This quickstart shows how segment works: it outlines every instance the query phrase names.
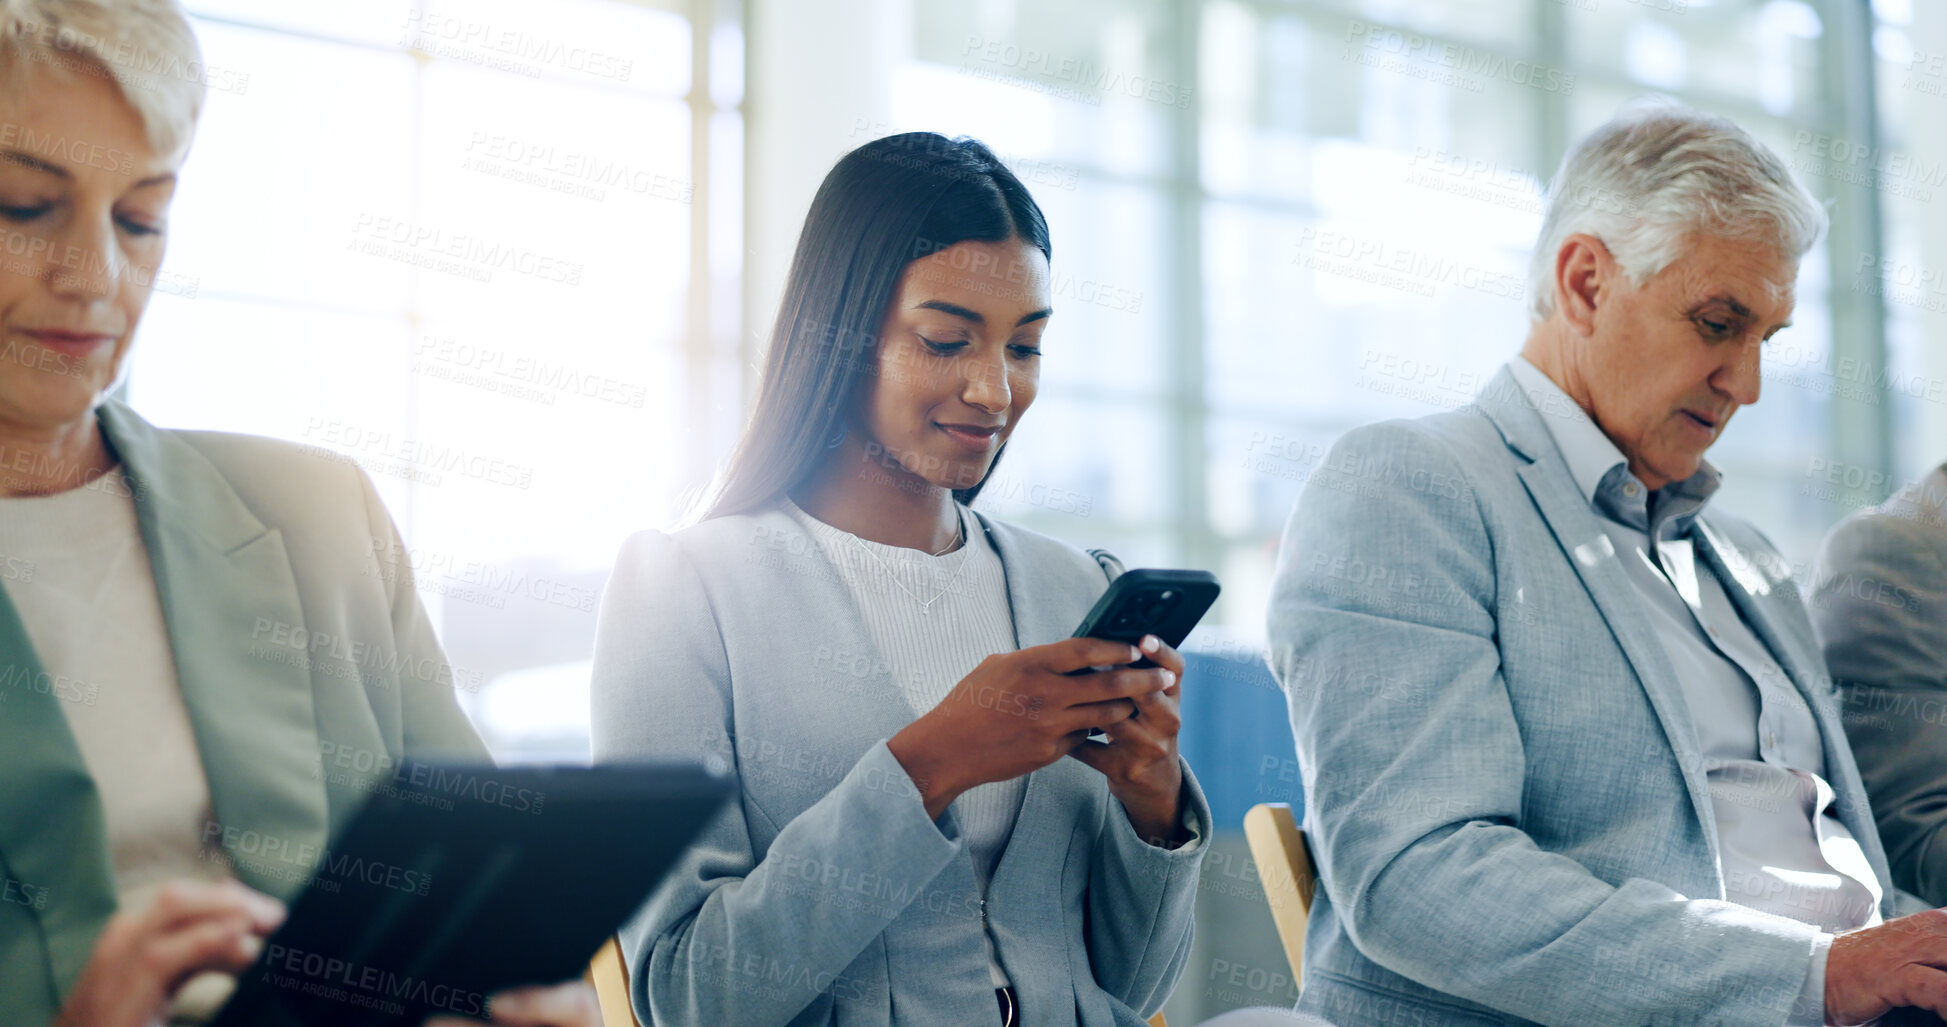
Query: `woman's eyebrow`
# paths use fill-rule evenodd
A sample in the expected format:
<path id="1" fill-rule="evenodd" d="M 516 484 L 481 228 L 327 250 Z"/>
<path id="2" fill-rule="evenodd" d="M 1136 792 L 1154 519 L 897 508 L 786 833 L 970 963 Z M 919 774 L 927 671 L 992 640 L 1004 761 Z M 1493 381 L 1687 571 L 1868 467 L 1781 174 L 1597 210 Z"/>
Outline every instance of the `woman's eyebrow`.
<path id="1" fill-rule="evenodd" d="M 928 300 L 915 305 L 917 309 L 931 309 L 970 321 L 976 324 L 985 325 L 985 316 L 976 311 L 943 300 Z"/>
<path id="2" fill-rule="evenodd" d="M 980 312 L 941 300 L 928 300 L 915 305 L 915 309 L 931 309 L 970 321 L 978 325 L 985 325 L 986 319 Z M 1016 321 L 1015 327 L 1019 327 L 1040 319 L 1049 318 L 1052 314 L 1052 308 L 1044 308 L 1025 315 Z"/>

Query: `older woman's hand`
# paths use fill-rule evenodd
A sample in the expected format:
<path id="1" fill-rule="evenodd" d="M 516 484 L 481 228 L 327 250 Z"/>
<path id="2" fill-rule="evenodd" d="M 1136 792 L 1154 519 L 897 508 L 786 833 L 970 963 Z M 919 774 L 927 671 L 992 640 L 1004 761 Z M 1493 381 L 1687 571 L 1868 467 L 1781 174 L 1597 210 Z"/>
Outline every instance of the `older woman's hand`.
<path id="1" fill-rule="evenodd" d="M 257 957 L 264 937 L 284 919 L 283 904 L 234 881 L 211 882 L 179 880 L 163 884 L 146 903 L 115 913 L 102 932 L 53 1027 L 154 1027 L 164 1022 L 177 991 L 194 976 L 206 972 L 240 973 Z"/>
<path id="2" fill-rule="evenodd" d="M 549 987 L 531 987 L 499 993 L 489 999 L 490 1023 L 510 1027 L 603 1027 L 595 991 L 584 982 L 577 981 Z M 424 1027 L 478 1027 L 478 1021 L 442 1016 L 426 1020 Z"/>

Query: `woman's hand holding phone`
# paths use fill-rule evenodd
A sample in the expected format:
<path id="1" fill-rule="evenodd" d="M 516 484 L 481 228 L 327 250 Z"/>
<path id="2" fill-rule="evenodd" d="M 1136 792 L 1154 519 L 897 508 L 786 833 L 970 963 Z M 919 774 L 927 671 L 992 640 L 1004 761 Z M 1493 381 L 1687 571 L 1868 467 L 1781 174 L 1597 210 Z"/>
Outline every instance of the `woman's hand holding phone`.
<path id="1" fill-rule="evenodd" d="M 1105 775 L 1111 793 L 1121 802 L 1138 836 L 1160 847 L 1172 847 L 1181 809 L 1182 775 L 1176 739 L 1180 730 L 1180 681 L 1185 662 L 1179 652 L 1152 635 L 1142 639 L 1142 656 L 1174 676 L 1167 688 L 1132 698 L 1137 714 L 1107 727 L 1107 744 L 1090 743 L 1075 747 L 1069 754 Z"/>
<path id="2" fill-rule="evenodd" d="M 929 816 L 937 819 L 957 796 L 976 785 L 1012 779 L 1053 763 L 1085 744 L 1099 750 L 1083 760 L 1110 776 L 1111 788 L 1126 805 L 1136 801 L 1146 818 L 1162 804 L 1158 798 L 1166 774 L 1155 767 L 1150 740 L 1166 733 L 1171 773 L 1175 767 L 1176 689 L 1183 662 L 1167 645 L 1147 654 L 1126 643 L 1090 638 L 1073 638 L 986 658 L 937 705 L 894 736 L 887 745 L 918 787 Z M 1114 728 L 1142 709 L 1146 718 L 1152 708 L 1165 723 L 1136 732 L 1110 733 L 1117 740 L 1103 746 L 1085 741 L 1091 731 Z M 1160 666 L 1147 668 L 1127 667 L 1146 655 Z M 1098 665 L 1115 669 L 1076 674 Z M 1176 792 L 1169 795 L 1171 825 Z M 1134 807 L 1131 821 L 1144 829 Z M 1124 736 L 1131 742 L 1116 749 Z"/>

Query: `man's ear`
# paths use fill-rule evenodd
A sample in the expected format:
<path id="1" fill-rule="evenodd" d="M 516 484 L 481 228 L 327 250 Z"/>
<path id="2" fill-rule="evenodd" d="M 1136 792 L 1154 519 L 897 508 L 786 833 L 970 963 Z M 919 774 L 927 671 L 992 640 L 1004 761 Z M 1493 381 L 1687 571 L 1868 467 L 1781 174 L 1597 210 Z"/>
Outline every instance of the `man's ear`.
<path id="1" fill-rule="evenodd" d="M 1601 303 L 1614 294 L 1611 287 L 1618 270 L 1613 258 L 1601 240 L 1587 233 L 1576 233 L 1565 239 L 1557 255 L 1555 267 L 1556 306 L 1571 329 L 1581 335 L 1593 334 L 1596 311 Z"/>

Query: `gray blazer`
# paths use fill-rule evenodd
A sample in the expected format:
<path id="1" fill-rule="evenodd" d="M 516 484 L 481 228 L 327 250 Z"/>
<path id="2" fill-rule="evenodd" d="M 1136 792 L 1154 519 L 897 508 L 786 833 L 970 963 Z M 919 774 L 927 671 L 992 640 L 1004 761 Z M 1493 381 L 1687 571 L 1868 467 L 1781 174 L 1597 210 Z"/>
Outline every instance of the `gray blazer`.
<path id="1" fill-rule="evenodd" d="M 1947 905 L 1947 468 L 1938 468 L 1879 507 L 1857 512 L 1837 525 L 1824 541 L 1816 567 L 1810 611 L 1844 702 L 1845 726 L 1858 757 L 1896 883 L 1936 906 Z"/>
<path id="2" fill-rule="evenodd" d="M 216 827 L 245 842 L 228 853 L 240 881 L 286 899 L 306 880 L 329 836 L 406 759 L 488 760 L 487 752 L 454 699 L 454 679 L 415 591 L 405 549 L 369 481 L 357 468 L 304 447 L 247 435 L 159 430 L 124 405 L 110 402 L 98 411 L 102 429 L 130 481 L 182 691 L 211 792 Z M 0 883 L 10 901 L 0 902 L 0 1024 L 44 1024 L 53 1017 L 117 903 L 100 799 L 48 678 L 5 590 L 0 590 Z"/>
<path id="3" fill-rule="evenodd" d="M 1307 802 L 1306 827 L 1324 882 L 1312 908 L 1299 1009 L 1344 1025 L 1637 1024 L 1782 1024 L 1806 979 L 1816 928 L 1725 902 L 1714 817 L 1696 732 L 1670 664 L 1605 535 L 1537 411 L 1504 368 L 1475 403 L 1447 413 L 1362 427 L 1343 436 L 1307 486 L 1287 528 L 1269 612 L 1270 664 L 1288 691 Z M 1783 560 L 1755 529 L 1718 511 L 1702 516 L 1697 550 L 1806 699 L 1821 728 L 1824 760 L 1839 812 L 1887 892 L 1883 915 L 1895 913 L 1885 862 L 1813 634 Z"/>
<path id="4" fill-rule="evenodd" d="M 641 532 L 626 544 L 602 604 L 593 675 L 594 758 L 719 758 L 739 779 L 742 797 L 705 834 L 621 935 L 638 1015 L 663 1027 L 841 1024 L 925 1027 L 998 1022 L 982 922 L 992 922 L 1000 959 L 1020 996 L 1023 1022 L 1042 1027 L 1137 1027 L 1165 1001 L 1184 966 L 1191 942 L 1193 902 L 1211 812 L 1186 766 L 1187 820 L 1200 838 L 1174 851 L 1139 840 L 1100 773 L 1068 758 L 1031 774 L 1019 818 L 983 902 L 951 809 L 935 823 L 885 741 L 914 718 L 828 558 L 785 513 L 777 510 L 713 519 L 674 534 Z M 1106 586 L 1104 570 L 1088 554 L 1053 539 L 980 517 L 1003 562 L 1018 644 L 1024 648 L 1066 638 Z"/>

